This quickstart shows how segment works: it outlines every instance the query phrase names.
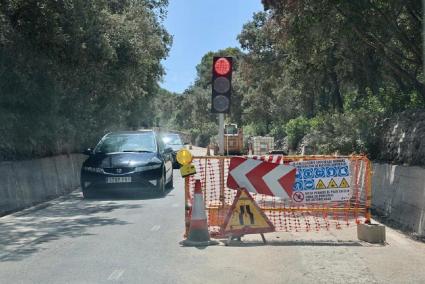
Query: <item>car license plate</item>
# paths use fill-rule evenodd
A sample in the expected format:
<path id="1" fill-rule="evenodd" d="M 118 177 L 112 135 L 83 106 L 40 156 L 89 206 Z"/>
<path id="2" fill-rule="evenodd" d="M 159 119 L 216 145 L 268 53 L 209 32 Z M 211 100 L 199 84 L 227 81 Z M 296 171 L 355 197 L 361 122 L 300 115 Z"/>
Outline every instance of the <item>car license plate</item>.
<path id="1" fill-rule="evenodd" d="M 107 177 L 106 179 L 106 183 L 130 183 L 131 181 L 131 177 Z"/>

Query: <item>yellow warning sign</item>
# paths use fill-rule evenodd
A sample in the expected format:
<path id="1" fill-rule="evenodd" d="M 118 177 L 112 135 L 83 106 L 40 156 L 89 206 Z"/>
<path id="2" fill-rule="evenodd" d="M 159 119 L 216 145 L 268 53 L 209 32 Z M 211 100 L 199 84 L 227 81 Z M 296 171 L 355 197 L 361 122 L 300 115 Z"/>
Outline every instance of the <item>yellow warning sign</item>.
<path id="1" fill-rule="evenodd" d="M 328 188 L 338 188 L 338 186 L 334 179 L 331 179 L 328 185 Z"/>
<path id="2" fill-rule="evenodd" d="M 319 180 L 316 186 L 316 189 L 326 189 L 326 187 L 323 181 L 321 180 Z"/>
<path id="3" fill-rule="evenodd" d="M 267 217 L 251 197 L 246 189 L 241 189 L 238 193 L 230 209 L 223 226 L 224 230 L 224 234 L 228 236 L 233 234 L 233 236 L 238 235 L 260 233 L 270 232 L 274 231 L 274 227 Z"/>
<path id="4" fill-rule="evenodd" d="M 190 175 L 196 174 L 196 169 L 194 165 L 192 164 L 187 164 L 189 165 L 185 165 L 181 166 L 180 170 L 182 177 L 186 177 Z"/>
<path id="5" fill-rule="evenodd" d="M 182 149 L 177 152 L 176 157 L 177 162 L 181 164 L 182 165 L 189 165 L 192 161 L 193 158 L 191 152 L 185 149 Z"/>
<path id="6" fill-rule="evenodd" d="M 348 188 L 350 187 L 346 179 L 344 177 L 341 182 L 339 187 L 342 188 Z"/>

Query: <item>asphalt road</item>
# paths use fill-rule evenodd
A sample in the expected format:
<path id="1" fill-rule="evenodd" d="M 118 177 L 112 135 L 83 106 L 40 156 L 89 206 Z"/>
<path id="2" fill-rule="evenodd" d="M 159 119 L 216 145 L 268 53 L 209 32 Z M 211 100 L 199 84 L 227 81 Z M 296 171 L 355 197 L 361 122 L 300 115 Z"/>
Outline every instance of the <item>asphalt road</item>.
<path id="1" fill-rule="evenodd" d="M 0 218 L 0 283 L 243 283 L 425 283 L 425 244 L 414 241 L 392 229 L 387 229 L 387 246 L 372 245 L 357 241 L 354 228 L 316 233 L 280 233 L 266 234 L 269 245 L 263 245 L 258 235 L 247 236 L 244 244 L 227 247 L 222 245 L 200 249 L 179 246 L 179 242 L 183 239 L 184 217 L 183 180 L 175 170 L 175 188 L 162 198 L 137 194 L 121 194 L 107 195 L 95 200 L 84 200 L 78 190 L 69 195 L 45 204 L 41 208 L 28 210 Z"/>

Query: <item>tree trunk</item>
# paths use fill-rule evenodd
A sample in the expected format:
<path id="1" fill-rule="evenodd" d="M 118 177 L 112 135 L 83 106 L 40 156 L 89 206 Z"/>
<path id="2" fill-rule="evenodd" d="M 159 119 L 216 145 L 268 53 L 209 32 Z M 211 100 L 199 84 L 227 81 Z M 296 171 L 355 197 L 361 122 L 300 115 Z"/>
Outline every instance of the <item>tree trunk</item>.
<path id="1" fill-rule="evenodd" d="M 333 85 L 333 101 L 334 107 L 339 113 L 343 113 L 343 99 L 340 90 L 337 74 L 336 74 L 335 70 L 333 70 L 330 75 L 331 80 Z"/>

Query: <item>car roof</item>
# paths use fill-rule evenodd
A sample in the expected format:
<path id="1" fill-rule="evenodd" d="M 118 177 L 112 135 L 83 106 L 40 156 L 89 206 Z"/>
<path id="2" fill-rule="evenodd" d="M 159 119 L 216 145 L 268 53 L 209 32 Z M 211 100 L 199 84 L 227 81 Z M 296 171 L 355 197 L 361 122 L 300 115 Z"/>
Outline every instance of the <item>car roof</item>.
<path id="1" fill-rule="evenodd" d="M 143 130 L 129 131 L 120 131 L 110 132 L 106 135 L 110 135 L 125 134 L 134 134 L 149 133 L 153 133 L 156 131 L 149 129 L 141 129 Z"/>

